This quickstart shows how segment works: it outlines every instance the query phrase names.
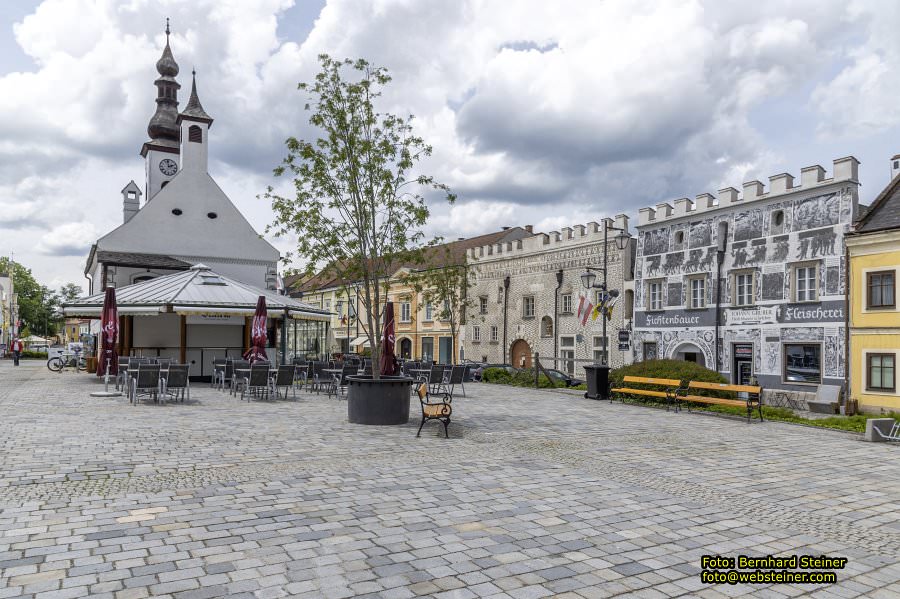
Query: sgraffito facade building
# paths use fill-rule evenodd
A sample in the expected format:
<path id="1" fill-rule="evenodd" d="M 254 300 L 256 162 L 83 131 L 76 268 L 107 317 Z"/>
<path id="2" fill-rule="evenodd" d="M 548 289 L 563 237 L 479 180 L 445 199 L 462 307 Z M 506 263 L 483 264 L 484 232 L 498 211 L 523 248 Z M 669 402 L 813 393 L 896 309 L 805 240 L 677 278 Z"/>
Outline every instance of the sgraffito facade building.
<path id="1" fill-rule="evenodd" d="M 470 307 L 465 326 L 465 355 L 471 360 L 489 363 L 508 363 L 515 367 L 531 367 L 534 353 L 538 353 L 545 368 L 557 368 L 578 377 L 585 375 L 580 360 L 601 361 L 603 352 L 602 318 L 584 320 L 578 315 L 579 299 L 583 294 L 588 302 L 597 304 L 597 290 L 584 290 L 580 277 L 587 267 L 603 268 L 603 223 L 592 222 L 547 233 L 537 233 L 521 239 L 496 243 L 470 249 L 468 253 Z M 634 239 L 621 251 L 615 246 L 613 230 L 607 237 L 608 288 L 621 292 L 606 327 L 609 340 L 609 364 L 614 367 L 630 362 L 630 352 L 618 350 L 618 331 L 628 329 L 631 317 Z M 619 215 L 609 223 L 628 232 L 628 217 Z M 551 359 L 558 357 L 556 366 Z"/>
<path id="2" fill-rule="evenodd" d="M 787 173 L 771 176 L 768 193 L 759 181 L 744 182 L 742 194 L 733 188 L 720 189 L 718 197 L 701 193 L 694 202 L 686 198 L 640 210 L 635 277 L 634 359 L 672 358 L 693 361 L 724 374 L 733 383 L 745 384 L 754 379 L 765 387 L 808 391 L 818 384 L 843 385 L 845 374 L 846 265 L 843 238 L 858 215 L 858 162 L 853 156 L 835 160 L 831 179 L 820 165 L 803 168 L 799 186 Z"/>

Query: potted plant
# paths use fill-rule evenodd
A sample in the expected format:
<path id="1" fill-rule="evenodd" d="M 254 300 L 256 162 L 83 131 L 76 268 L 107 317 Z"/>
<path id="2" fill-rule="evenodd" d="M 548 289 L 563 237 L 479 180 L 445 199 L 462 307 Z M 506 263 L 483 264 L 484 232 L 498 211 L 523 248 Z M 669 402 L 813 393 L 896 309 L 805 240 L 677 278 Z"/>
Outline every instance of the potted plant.
<path id="1" fill-rule="evenodd" d="M 366 423 L 386 424 L 381 417 L 385 408 L 376 406 L 395 396 L 395 414 L 402 413 L 401 401 L 407 402 L 402 421 L 407 422 L 411 379 L 400 377 L 385 378 L 379 370 L 383 347 L 381 335 L 391 278 L 399 267 L 423 262 L 425 249 L 435 244 L 437 240 L 426 241 L 423 229 L 430 213 L 423 194 L 428 191 L 441 193 L 451 204 L 456 199 L 447 186 L 427 175 L 414 172 L 421 159 L 431 155 L 432 148 L 413 133 L 412 118 L 377 111 L 375 103 L 391 79 L 386 69 L 373 66 L 365 60 L 336 60 L 323 54 L 319 58 L 321 69 L 312 83 L 300 83 L 299 90 L 308 95 L 305 107 L 311 113 L 309 121 L 318 136 L 313 142 L 291 137 L 286 142 L 288 153 L 274 175 L 292 177 L 292 195 L 282 195 L 270 185 L 263 197 L 271 201 L 276 218 L 269 228 L 276 236 L 295 235 L 298 243 L 294 255 L 306 261 L 305 274 L 311 275 L 324 266 L 338 279 L 355 287 L 363 313 L 357 316 L 371 348 L 373 371 L 370 378 L 351 377 L 347 411 L 353 412 L 353 405 L 372 408 Z"/>

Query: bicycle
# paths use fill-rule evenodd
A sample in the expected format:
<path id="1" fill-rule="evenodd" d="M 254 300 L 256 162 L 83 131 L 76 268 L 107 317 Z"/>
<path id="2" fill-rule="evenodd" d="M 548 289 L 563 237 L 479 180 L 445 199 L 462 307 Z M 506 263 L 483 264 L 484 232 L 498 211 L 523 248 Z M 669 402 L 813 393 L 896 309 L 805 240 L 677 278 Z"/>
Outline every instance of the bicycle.
<path id="1" fill-rule="evenodd" d="M 79 352 L 70 353 L 66 352 L 61 355 L 48 359 L 47 364 L 48 369 L 54 372 L 61 372 L 64 368 L 69 367 L 73 368 L 78 372 L 86 370 L 86 358 Z"/>

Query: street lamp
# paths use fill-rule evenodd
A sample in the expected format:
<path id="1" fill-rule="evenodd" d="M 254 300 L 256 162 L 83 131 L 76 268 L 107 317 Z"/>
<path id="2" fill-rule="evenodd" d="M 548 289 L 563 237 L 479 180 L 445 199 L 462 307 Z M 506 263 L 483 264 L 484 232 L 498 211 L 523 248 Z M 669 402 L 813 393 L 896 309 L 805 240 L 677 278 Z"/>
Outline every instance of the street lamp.
<path id="1" fill-rule="evenodd" d="M 583 286 L 587 289 L 601 289 L 606 296 L 613 299 L 619 295 L 618 290 L 608 290 L 607 286 L 608 254 L 608 232 L 611 230 L 620 232 L 615 238 L 615 243 L 618 250 L 623 251 L 628 245 L 630 238 L 625 228 L 616 227 L 610 224 L 609 219 L 603 219 L 603 268 L 594 268 L 588 267 L 581 277 Z M 588 381 L 588 392 L 584 395 L 597 399 L 609 399 L 608 374 L 609 370 L 608 361 L 609 346 L 605 315 L 601 315 L 602 325 L 603 352 L 600 365 L 594 364 L 586 369 Z M 602 272 L 603 276 L 602 283 L 596 283 L 596 272 Z"/>

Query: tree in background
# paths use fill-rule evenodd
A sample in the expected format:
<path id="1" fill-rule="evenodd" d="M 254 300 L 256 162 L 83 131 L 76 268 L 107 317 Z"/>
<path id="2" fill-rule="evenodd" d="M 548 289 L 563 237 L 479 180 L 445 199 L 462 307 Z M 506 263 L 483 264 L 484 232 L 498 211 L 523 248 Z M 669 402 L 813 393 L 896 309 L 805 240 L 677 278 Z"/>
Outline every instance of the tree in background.
<path id="1" fill-rule="evenodd" d="M 83 293 L 83 289 L 79 286 L 73 283 L 67 283 L 60 288 L 59 293 L 62 303 L 70 302 L 80 297 Z"/>
<path id="2" fill-rule="evenodd" d="M 457 364 L 458 352 L 458 338 L 461 325 L 465 323 L 466 312 L 471 308 L 471 301 L 468 294 L 468 276 L 464 258 L 461 264 L 457 264 L 455 257 L 448 244 L 428 250 L 426 259 L 427 268 L 413 271 L 404 277 L 403 281 L 411 285 L 424 301 L 431 303 L 437 310 L 438 318 L 448 323 L 450 329 L 452 344 L 451 351 L 453 364 Z"/>
<path id="3" fill-rule="evenodd" d="M 38 283 L 30 270 L 18 262 L 12 261 L 5 257 L 0 257 L 0 272 L 8 272 L 13 280 L 13 290 L 17 297 L 18 313 L 18 318 L 22 323 L 19 329 L 19 335 L 24 337 L 32 334 L 46 336 L 56 335 L 59 327 L 59 309 L 62 302 L 72 299 L 81 295 L 82 291 L 80 287 L 72 283 L 63 286 L 58 293 L 46 286 Z"/>
<path id="4" fill-rule="evenodd" d="M 288 154 L 274 174 L 293 176 L 293 197 L 277 195 L 271 185 L 263 197 L 271 201 L 276 220 L 268 229 L 278 235 L 296 235 L 297 243 L 296 255 L 305 260 L 307 275 L 329 263 L 341 280 L 358 281 L 358 297 L 366 313 L 358 316 L 372 348 L 373 364 L 379 364 L 382 356 L 381 332 L 391 276 L 399 265 L 422 263 L 425 243 L 423 229 L 430 213 L 422 193 L 430 189 L 443 193 L 451 203 L 455 198 L 447 186 L 426 175 L 413 173 L 418 162 L 432 153 L 431 147 L 413 133 L 412 118 L 377 112 L 375 102 L 391 79 L 386 69 L 373 66 L 363 59 L 341 61 L 320 55 L 321 69 L 311 84 L 301 83 L 298 88 L 311 96 L 305 108 L 311 111 L 310 122 L 320 136 L 311 142 L 291 137 L 286 142 Z M 372 372 L 379 379 L 377 367 Z"/>

